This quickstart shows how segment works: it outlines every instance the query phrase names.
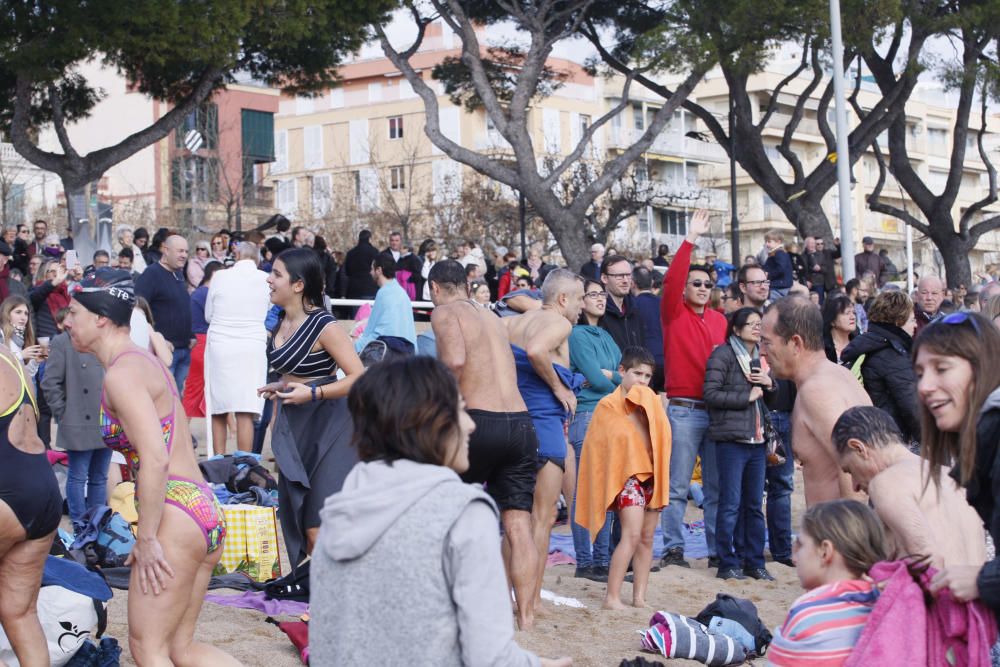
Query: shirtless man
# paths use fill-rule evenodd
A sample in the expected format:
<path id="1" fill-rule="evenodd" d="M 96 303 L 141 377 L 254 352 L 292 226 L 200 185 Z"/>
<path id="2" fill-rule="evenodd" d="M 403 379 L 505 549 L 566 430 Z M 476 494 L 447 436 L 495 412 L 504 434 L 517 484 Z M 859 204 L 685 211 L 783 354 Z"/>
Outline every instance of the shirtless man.
<path id="1" fill-rule="evenodd" d="M 860 405 L 872 405 L 868 395 L 849 370 L 830 362 L 825 356 L 823 340 L 823 320 L 819 308 L 806 298 L 793 296 L 779 299 L 769 307 L 764 316 L 760 355 L 765 356 L 776 377 L 793 381 L 798 389 L 792 416 L 792 439 L 795 455 L 802 463 L 806 506 L 830 500 L 853 497 L 850 477 L 842 472 L 831 438 L 834 423 L 848 408 Z"/>
<path id="2" fill-rule="evenodd" d="M 982 523 L 977 513 L 967 502 L 965 494 L 950 477 L 948 467 L 943 467 L 937 480 L 927 480 L 929 466 L 903 444 L 903 438 L 892 418 L 879 408 L 865 406 L 848 409 L 837 421 L 831 434 L 843 470 L 851 475 L 856 489 L 867 492 L 872 506 L 884 525 L 891 545 L 890 560 L 922 554 L 931 558 L 930 564 L 939 570 L 946 566 L 959 565 L 981 566 L 986 560 L 985 536 Z"/>
<path id="3" fill-rule="evenodd" d="M 438 357 L 455 375 L 468 412 L 476 424 L 469 443 L 470 468 L 461 476 L 465 482 L 484 483 L 501 511 L 507 569 L 515 591 L 518 625 L 524 631 L 533 625 L 533 599 L 537 560 L 531 529 L 531 512 L 534 494 L 538 443 L 530 416 L 518 390 L 516 368 L 506 329 L 501 319 L 469 298 L 465 268 L 454 259 L 436 263 L 428 275 L 431 299 L 435 305 L 431 321 L 437 344 Z"/>
<path id="4" fill-rule="evenodd" d="M 569 372 L 568 336 L 582 309 L 584 286 L 579 276 L 565 269 L 556 269 L 549 273 L 542 287 L 542 307 L 519 316 L 504 319 L 516 362 L 519 389 L 531 415 L 539 441 L 536 481 L 532 512 L 532 521 L 535 544 L 539 557 L 536 572 L 534 598 L 536 607 L 540 605 L 540 592 L 548 550 L 550 535 L 556 516 L 556 505 L 563 480 L 567 445 L 563 429 L 566 419 L 576 411 L 576 393 L 583 378 Z M 496 382 L 491 378 L 491 387 Z"/>

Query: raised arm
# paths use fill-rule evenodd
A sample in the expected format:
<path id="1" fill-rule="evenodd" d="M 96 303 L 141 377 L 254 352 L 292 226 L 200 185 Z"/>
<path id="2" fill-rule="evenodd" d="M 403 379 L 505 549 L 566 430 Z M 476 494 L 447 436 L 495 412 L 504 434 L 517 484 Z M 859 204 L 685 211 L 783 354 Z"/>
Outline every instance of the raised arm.
<path id="1" fill-rule="evenodd" d="M 691 260 L 691 256 L 698 239 L 708 230 L 709 217 L 707 210 L 700 209 L 693 214 L 688 229 L 688 234 L 676 252 L 673 260 L 668 268 L 663 284 L 661 304 L 661 321 L 665 326 L 672 320 L 683 306 L 683 295 Z"/>

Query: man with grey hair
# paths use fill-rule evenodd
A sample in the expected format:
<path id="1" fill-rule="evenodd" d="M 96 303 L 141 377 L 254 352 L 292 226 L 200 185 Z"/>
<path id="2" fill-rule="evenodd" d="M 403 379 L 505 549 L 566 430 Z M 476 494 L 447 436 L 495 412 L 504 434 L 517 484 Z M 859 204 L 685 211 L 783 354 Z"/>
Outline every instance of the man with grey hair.
<path id="1" fill-rule="evenodd" d="M 986 558 L 985 538 L 982 521 L 966 500 L 965 492 L 950 478 L 948 466 L 942 466 L 935 480 L 928 464 L 908 449 L 896 424 L 887 412 L 873 406 L 856 406 L 845 411 L 834 424 L 832 438 L 842 469 L 851 476 L 855 489 L 867 493 L 869 501 L 886 530 L 892 559 L 901 559 L 914 554 L 926 555 L 935 569 L 956 565 L 982 565 Z"/>
<path id="2" fill-rule="evenodd" d="M 981 287 L 978 293 L 980 311 L 984 311 L 987 303 L 991 297 L 1000 293 L 1000 282 L 992 281 L 987 283 Z"/>
<path id="3" fill-rule="evenodd" d="M 945 294 L 945 284 L 938 276 L 929 275 L 920 279 L 917 286 L 917 297 L 914 308 L 915 316 L 917 325 L 915 335 L 938 316 Z"/>
<path id="4" fill-rule="evenodd" d="M 533 535 L 539 555 L 532 606 L 539 606 L 542 578 L 547 558 L 550 533 L 556 518 L 556 504 L 562 486 L 566 463 L 565 422 L 576 410 L 576 394 L 582 384 L 582 377 L 570 371 L 568 337 L 582 310 L 584 286 L 579 276 L 565 269 L 555 269 L 548 274 L 542 286 L 542 305 L 540 309 L 503 320 L 507 326 L 517 372 L 518 388 L 531 416 L 539 442 L 537 471 L 532 510 Z"/>
<path id="5" fill-rule="evenodd" d="M 255 244 L 241 241 L 236 248 L 236 261 L 231 268 L 216 272 L 211 281 L 205 305 L 204 316 L 208 325 L 205 372 L 206 413 L 210 415 L 213 453 L 224 454 L 226 449 L 228 414 L 235 414 L 237 445 L 239 451 L 252 451 L 254 420 L 263 411 L 263 400 L 258 396 L 256 388 L 265 384 L 267 375 L 265 318 L 270 307 L 270 292 L 267 282 L 267 274 L 258 270 L 259 252 Z"/>
<path id="6" fill-rule="evenodd" d="M 599 243 L 594 243 L 590 248 L 590 260 L 581 267 L 580 271 L 580 275 L 586 279 L 593 280 L 597 282 L 601 282 L 601 270 L 606 251 L 605 246 Z"/>

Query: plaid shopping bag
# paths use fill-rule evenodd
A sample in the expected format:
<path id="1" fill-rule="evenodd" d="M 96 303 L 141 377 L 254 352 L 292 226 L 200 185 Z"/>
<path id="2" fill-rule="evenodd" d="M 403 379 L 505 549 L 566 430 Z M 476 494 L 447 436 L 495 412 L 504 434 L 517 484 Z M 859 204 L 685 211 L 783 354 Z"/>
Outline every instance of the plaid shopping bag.
<path id="1" fill-rule="evenodd" d="M 276 509 L 272 507 L 263 507 L 252 505 L 222 505 L 226 523 L 226 535 L 223 546 L 223 554 L 213 574 L 222 574 L 234 572 L 243 572 L 256 581 L 261 582 L 281 576 L 281 568 L 276 523 Z"/>

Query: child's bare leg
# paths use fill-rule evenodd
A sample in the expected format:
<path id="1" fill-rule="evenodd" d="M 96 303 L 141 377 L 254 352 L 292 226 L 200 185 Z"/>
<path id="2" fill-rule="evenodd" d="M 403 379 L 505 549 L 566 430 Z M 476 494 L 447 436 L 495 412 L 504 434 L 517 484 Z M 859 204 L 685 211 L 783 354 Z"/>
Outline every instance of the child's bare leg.
<path id="1" fill-rule="evenodd" d="M 621 526 L 621 538 L 614 551 L 610 562 L 606 598 L 603 605 L 603 609 L 624 609 L 625 605 L 621 602 L 621 589 L 629 563 L 633 558 L 640 540 L 643 524 L 644 508 L 639 506 L 622 507 L 617 513 Z M 638 563 L 632 565 L 637 576 Z M 649 563 L 647 560 L 646 569 L 648 574 Z"/>
<path id="2" fill-rule="evenodd" d="M 645 600 L 651 562 L 655 529 L 659 522 L 660 510 L 647 510 L 644 514 L 640 538 L 633 557 L 633 607 L 647 607 Z"/>

